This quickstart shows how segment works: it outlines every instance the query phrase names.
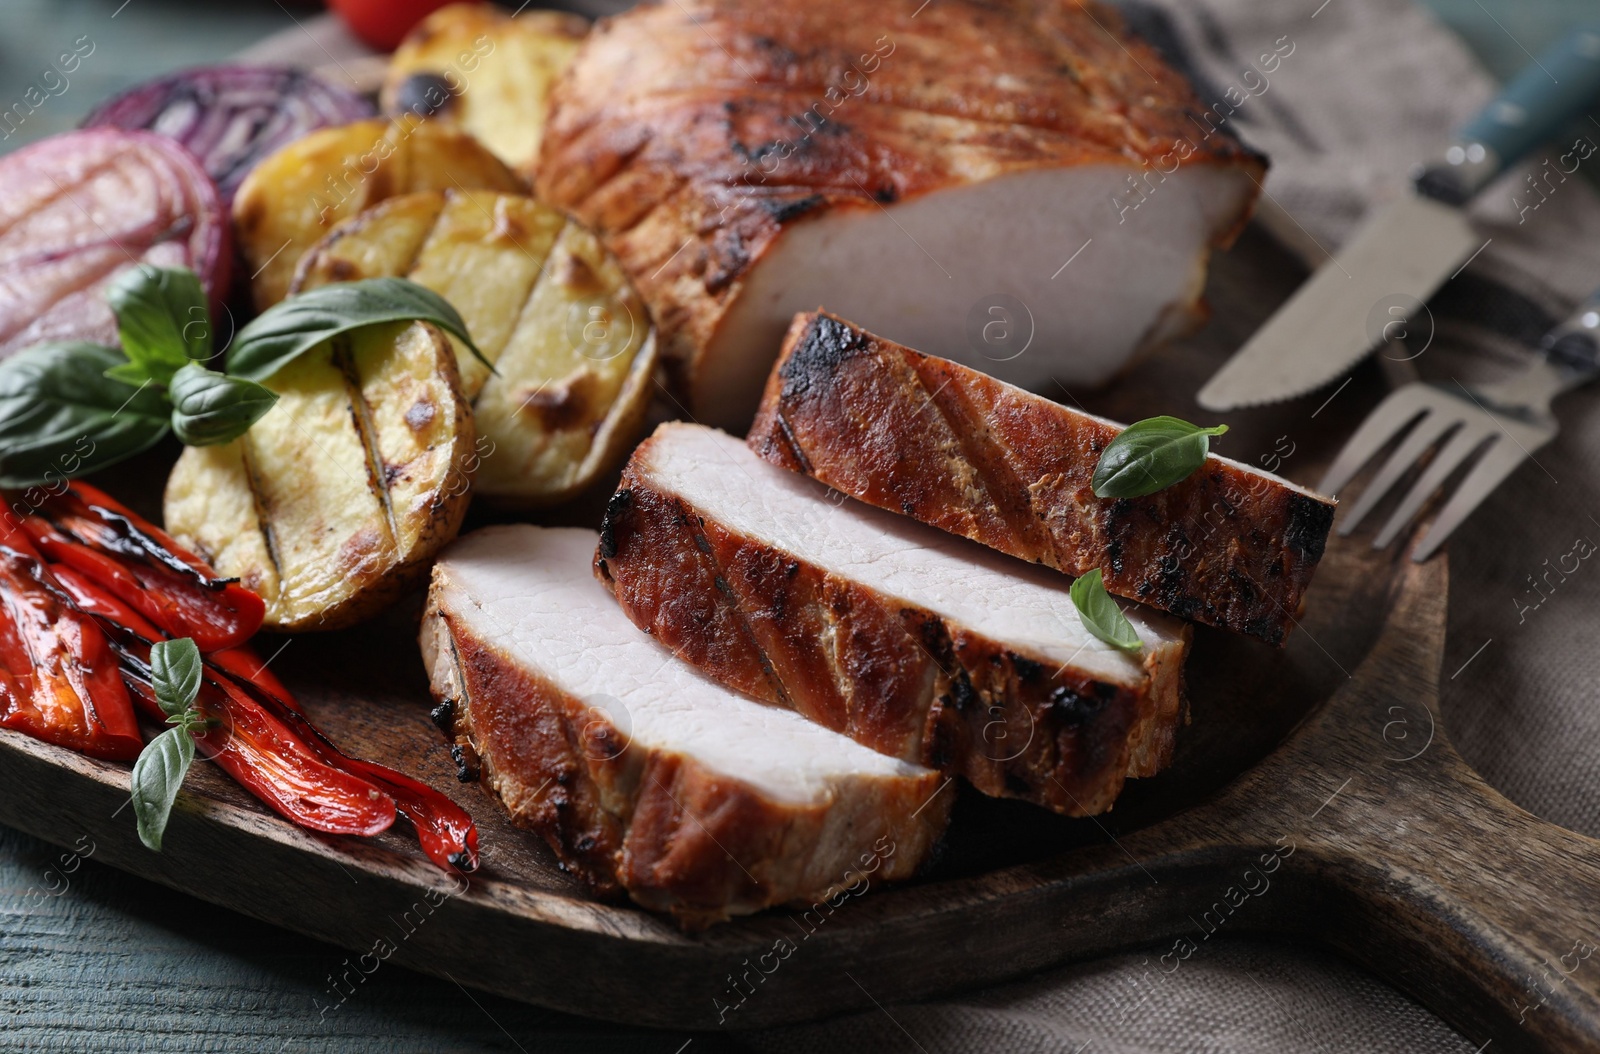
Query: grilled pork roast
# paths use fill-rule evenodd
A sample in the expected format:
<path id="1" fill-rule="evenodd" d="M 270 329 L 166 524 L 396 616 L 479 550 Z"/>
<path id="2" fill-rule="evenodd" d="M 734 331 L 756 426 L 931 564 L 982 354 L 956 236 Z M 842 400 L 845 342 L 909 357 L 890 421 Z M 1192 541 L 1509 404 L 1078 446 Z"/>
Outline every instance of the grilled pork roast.
<path id="1" fill-rule="evenodd" d="M 1091 480 L 1099 455 L 1122 426 L 1015 388 L 959 364 L 920 354 L 826 313 L 796 316 L 747 441 L 758 455 L 878 507 L 890 509 L 1021 558 L 1077 576 L 1099 567 L 1108 591 L 1194 620 L 1280 644 L 1293 627 L 1331 526 L 1335 503 L 1268 473 L 1213 454 L 1188 480 L 1135 499 L 1100 499 L 1092 493 Z"/>
<path id="2" fill-rule="evenodd" d="M 454 736 L 516 821 L 542 834 L 566 867 L 602 896 L 624 890 L 637 902 L 694 927 L 781 903 L 820 899 L 859 882 L 866 871 L 872 883 L 907 878 L 925 861 L 945 827 L 953 794 L 931 770 L 878 754 L 793 713 L 738 696 L 674 657 L 629 622 L 593 575 L 594 531 L 508 526 L 487 528 L 454 542 L 436 565 L 420 639 L 434 694 L 453 721 Z"/>
<path id="3" fill-rule="evenodd" d="M 1130 606 L 1129 615 L 1145 647 L 1132 656 L 1090 636 L 1070 600 L 1067 579 L 917 523 L 861 504 L 759 459 L 738 439 L 698 425 L 668 423 L 637 449 L 606 512 L 596 567 L 631 619 L 677 655 L 743 692 L 797 712 L 886 754 L 963 776 L 986 794 L 1023 798 L 1069 815 L 1092 815 L 1110 808 L 1127 775 L 1151 775 L 1170 759 L 1174 734 L 1182 717 L 1181 668 L 1191 630 L 1168 616 Z"/>
<path id="4" fill-rule="evenodd" d="M 1226 131 L 1232 104 L 1202 101 L 1153 49 L 1127 33 L 1111 8 L 1072 0 L 946 0 L 865 7 L 849 0 L 675 0 L 644 5 L 598 24 L 555 91 L 538 167 L 538 194 L 596 230 L 628 271 L 660 327 L 665 361 L 696 420 L 742 432 L 749 423 L 781 336 L 794 312 L 823 306 L 926 351 L 965 362 L 1024 386 L 1104 382 L 1138 349 L 1191 328 L 1203 317 L 1201 294 L 1209 251 L 1231 243 L 1255 201 L 1266 164 Z"/>

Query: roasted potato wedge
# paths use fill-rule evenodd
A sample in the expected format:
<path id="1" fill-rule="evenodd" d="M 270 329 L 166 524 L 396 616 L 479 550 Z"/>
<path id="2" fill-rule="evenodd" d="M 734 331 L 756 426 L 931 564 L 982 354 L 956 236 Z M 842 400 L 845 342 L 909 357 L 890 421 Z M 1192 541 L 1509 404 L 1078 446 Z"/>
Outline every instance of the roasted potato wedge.
<path id="1" fill-rule="evenodd" d="M 339 222 L 387 198 L 402 194 L 455 187 L 521 192 L 522 181 L 474 138 L 439 122 L 409 116 L 395 121 L 367 120 L 314 132 L 285 146 L 262 161 L 241 184 L 234 198 L 233 217 L 237 243 L 252 276 L 251 289 L 256 308 L 261 310 L 284 298 L 300 255 Z"/>
<path id="2" fill-rule="evenodd" d="M 399 323 L 367 328 L 301 355 L 264 383 L 279 395 L 279 402 L 239 440 L 221 446 L 185 448 L 169 478 L 163 503 L 167 531 L 208 560 L 223 576 L 236 577 L 267 601 L 266 626 L 288 632 L 339 628 L 361 620 L 392 601 L 424 574 L 434 553 L 456 535 L 470 499 L 471 480 L 477 464 L 472 410 L 463 395 L 453 349 L 442 333 L 430 325 Z"/>
<path id="3" fill-rule="evenodd" d="M 645 307 L 617 264 L 586 229 L 530 197 L 477 190 L 452 190 L 392 198 L 339 226 L 302 259 L 291 289 L 296 292 L 326 283 L 389 275 L 406 277 L 443 295 L 459 311 L 480 350 L 497 367 L 495 376 L 458 346 L 459 365 L 483 448 L 475 491 L 499 503 L 535 507 L 557 504 L 581 491 L 621 458 L 642 427 L 648 409 L 656 361 L 655 339 Z"/>
<path id="4" fill-rule="evenodd" d="M 528 11 L 512 16 L 486 3 L 460 3 L 437 10 L 411 31 L 392 56 L 380 98 L 384 113 L 425 115 L 473 135 L 506 163 L 531 179 L 545 123 L 548 95 L 555 80 L 564 71 L 590 28 L 581 16 L 555 11 Z"/>

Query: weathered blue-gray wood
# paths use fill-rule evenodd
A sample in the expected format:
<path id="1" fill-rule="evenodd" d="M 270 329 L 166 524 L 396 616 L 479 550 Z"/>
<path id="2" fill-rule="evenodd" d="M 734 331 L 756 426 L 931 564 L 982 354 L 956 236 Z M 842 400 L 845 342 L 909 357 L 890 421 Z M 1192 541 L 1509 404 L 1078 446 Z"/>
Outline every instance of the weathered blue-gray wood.
<path id="1" fill-rule="evenodd" d="M 442 1052 L 586 1050 L 674 1054 L 691 1037 L 593 1023 L 465 989 L 383 962 L 366 975 L 354 955 L 179 894 L 95 862 L 92 843 L 80 842 L 75 853 L 0 827 L 0 1050 L 95 1052 L 337 1051 L 343 1054 Z M 718 1037 L 697 1037 L 688 1049 L 702 1053 L 727 1047 Z"/>

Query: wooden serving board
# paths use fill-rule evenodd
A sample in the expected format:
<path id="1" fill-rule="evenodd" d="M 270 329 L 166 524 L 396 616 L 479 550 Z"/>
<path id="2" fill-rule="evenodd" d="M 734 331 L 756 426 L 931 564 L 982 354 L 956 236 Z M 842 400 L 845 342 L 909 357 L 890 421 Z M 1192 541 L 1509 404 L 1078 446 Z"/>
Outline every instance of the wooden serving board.
<path id="1" fill-rule="evenodd" d="M 1592 1050 L 1600 1040 L 1600 962 L 1581 950 L 1600 947 L 1600 845 L 1518 810 L 1480 781 L 1452 750 L 1439 720 L 1438 678 L 1445 633 L 1446 560 L 1415 566 L 1398 553 L 1374 553 L 1361 536 L 1332 544 L 1312 587 L 1306 619 L 1283 652 L 1198 626 L 1188 679 L 1193 715 L 1169 773 L 1131 783 L 1112 814 L 1078 821 L 961 791 L 945 852 L 922 881 L 850 897 L 831 910 L 776 910 L 689 936 L 640 909 L 590 900 L 537 838 L 514 827 L 480 787 L 458 783 L 443 739 L 433 727 L 415 635 L 420 604 L 415 601 L 358 630 L 285 640 L 273 665 L 337 744 L 430 781 L 469 808 L 481 826 L 484 868 L 466 884 L 431 867 L 404 829 L 370 841 L 318 837 L 275 818 L 209 765 L 197 765 L 176 805 L 161 855 L 141 847 L 128 809 L 128 769 L 0 731 L 0 821 L 67 847 L 88 835 L 99 859 L 215 903 L 351 949 L 350 970 L 371 970 L 381 958 L 529 1002 L 601 1018 L 693 1029 L 774 1025 L 980 986 L 1071 959 L 1151 945 L 1151 984 L 1201 949 L 1213 933 L 1269 933 L 1325 943 L 1380 974 L 1492 1049 Z M 1166 412 L 1202 420 L 1191 393 L 1292 287 L 1300 269 L 1260 234 L 1214 265 L 1210 294 L 1217 318 L 1202 336 L 1162 352 L 1115 389 L 1082 400 L 1090 409 L 1126 420 Z M 1371 366 L 1322 410 L 1315 399 L 1233 417 L 1223 452 L 1253 463 L 1276 452 L 1285 475 L 1309 481 L 1383 387 Z M 100 482 L 154 513 L 170 451 Z M 568 510 L 568 520 L 596 523 L 599 504 Z"/>

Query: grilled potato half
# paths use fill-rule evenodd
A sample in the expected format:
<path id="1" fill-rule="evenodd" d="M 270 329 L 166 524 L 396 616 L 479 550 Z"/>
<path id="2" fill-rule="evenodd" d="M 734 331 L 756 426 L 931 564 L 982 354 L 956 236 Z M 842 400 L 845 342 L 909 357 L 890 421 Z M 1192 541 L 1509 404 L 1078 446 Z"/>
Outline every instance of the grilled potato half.
<path id="1" fill-rule="evenodd" d="M 232 206 L 237 243 L 250 271 L 252 297 L 258 311 L 284 298 L 300 255 L 340 221 L 394 195 L 456 187 L 521 192 L 523 182 L 488 150 L 469 135 L 434 121 L 411 116 L 393 121 L 374 119 L 316 131 L 281 148 L 258 164 L 239 187 Z"/>
<path id="2" fill-rule="evenodd" d="M 280 401 L 240 439 L 220 446 L 185 448 L 167 482 L 164 503 L 166 529 L 228 577 L 235 577 L 266 600 L 268 628 L 290 632 L 342 628 L 375 613 L 423 576 L 434 553 L 456 535 L 467 507 L 477 458 L 471 408 L 463 395 L 454 349 L 440 331 L 424 323 L 395 323 L 358 330 L 294 359 L 265 382 Z"/>
<path id="3" fill-rule="evenodd" d="M 391 58 L 380 99 L 384 113 L 422 115 L 472 134 L 516 171 L 531 177 L 543 132 L 550 89 L 575 54 L 590 25 L 580 16 L 554 11 L 527 11 L 514 17 L 486 3 L 463 3 L 446 6 L 427 17 L 404 39 Z"/>
<path id="4" fill-rule="evenodd" d="M 472 401 L 483 453 L 474 491 L 498 503 L 532 508 L 557 504 L 579 493 L 622 458 L 642 427 L 650 404 L 657 346 L 646 309 L 620 268 L 588 230 L 530 197 L 474 190 L 449 191 L 394 197 L 339 226 L 301 260 L 292 288 L 296 293 L 325 283 L 383 276 L 403 276 L 440 294 L 456 308 L 485 357 L 496 365 L 494 375 L 460 346 L 456 349 L 466 397 Z"/>

